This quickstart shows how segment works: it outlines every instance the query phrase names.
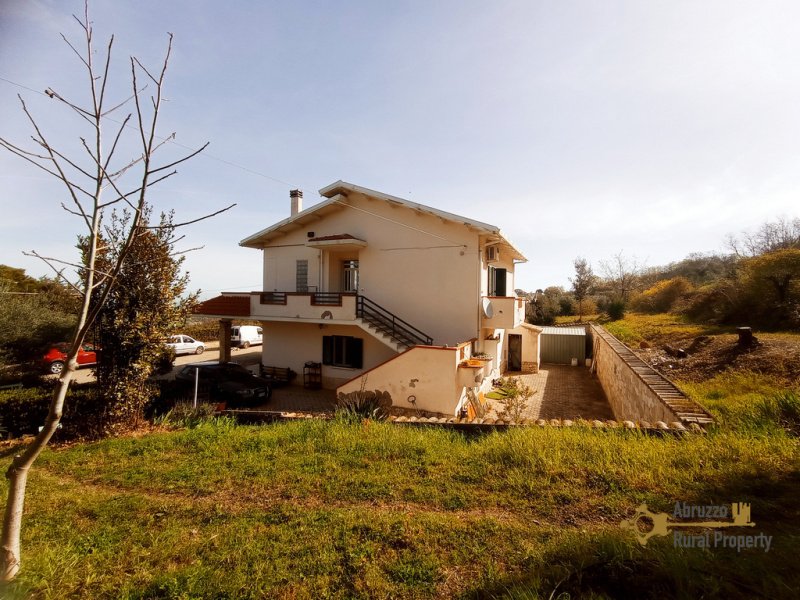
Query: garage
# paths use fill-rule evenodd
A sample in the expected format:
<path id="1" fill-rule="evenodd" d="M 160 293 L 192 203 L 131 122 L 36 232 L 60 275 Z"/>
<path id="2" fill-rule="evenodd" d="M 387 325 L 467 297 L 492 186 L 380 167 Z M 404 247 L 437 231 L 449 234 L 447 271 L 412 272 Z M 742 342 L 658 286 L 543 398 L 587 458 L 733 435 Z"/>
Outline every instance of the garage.
<path id="1" fill-rule="evenodd" d="M 586 347 L 587 342 L 586 329 L 582 326 L 574 327 L 542 327 L 542 332 L 540 336 L 540 357 L 541 363 L 558 364 L 571 364 L 573 359 L 577 359 L 577 364 L 583 365 L 587 356 Z"/>

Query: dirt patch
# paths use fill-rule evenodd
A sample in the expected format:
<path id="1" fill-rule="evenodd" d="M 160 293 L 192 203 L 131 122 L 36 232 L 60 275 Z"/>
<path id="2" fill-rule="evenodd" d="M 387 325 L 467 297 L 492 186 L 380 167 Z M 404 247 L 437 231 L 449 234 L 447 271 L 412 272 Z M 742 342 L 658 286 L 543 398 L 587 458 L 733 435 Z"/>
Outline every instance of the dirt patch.
<path id="1" fill-rule="evenodd" d="M 646 347 L 633 348 L 634 352 L 655 369 L 669 378 L 697 382 L 708 379 L 721 372 L 731 369 L 774 375 L 795 382 L 800 378 L 800 336 L 773 334 L 756 334 L 759 343 L 751 347 L 743 348 L 738 344 L 738 336 L 731 334 L 691 337 L 678 337 Z"/>

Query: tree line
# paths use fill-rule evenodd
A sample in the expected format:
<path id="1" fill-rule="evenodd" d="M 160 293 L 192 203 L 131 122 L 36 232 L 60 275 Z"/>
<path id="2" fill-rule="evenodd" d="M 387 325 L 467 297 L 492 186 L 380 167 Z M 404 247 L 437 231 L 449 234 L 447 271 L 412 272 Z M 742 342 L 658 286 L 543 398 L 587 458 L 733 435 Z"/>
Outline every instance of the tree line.
<path id="1" fill-rule="evenodd" d="M 780 218 L 763 224 L 753 232 L 731 235 L 726 240 L 727 252 L 716 254 L 690 254 L 685 259 L 662 266 L 648 267 L 637 259 L 620 252 L 608 260 L 599 261 L 599 274 L 595 274 L 590 263 L 583 257 L 575 258 L 571 287 L 553 286 L 533 292 L 516 291 L 529 299 L 527 318 L 529 322 L 542 325 L 553 324 L 558 316 L 576 316 L 579 321 L 586 315 L 604 314 L 611 319 L 620 319 L 627 310 L 644 313 L 671 313 L 683 315 L 697 322 L 746 325 L 768 329 L 800 330 L 800 218 Z"/>

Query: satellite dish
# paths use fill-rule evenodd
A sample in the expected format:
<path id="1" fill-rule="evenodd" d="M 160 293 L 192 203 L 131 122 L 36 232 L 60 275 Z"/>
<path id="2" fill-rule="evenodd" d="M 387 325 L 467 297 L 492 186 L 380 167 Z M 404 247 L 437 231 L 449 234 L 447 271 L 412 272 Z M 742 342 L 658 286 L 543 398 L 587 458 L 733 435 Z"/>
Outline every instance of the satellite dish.
<path id="1" fill-rule="evenodd" d="M 494 315 L 494 309 L 492 303 L 488 298 L 483 298 L 482 304 L 483 312 L 486 318 L 491 319 Z"/>

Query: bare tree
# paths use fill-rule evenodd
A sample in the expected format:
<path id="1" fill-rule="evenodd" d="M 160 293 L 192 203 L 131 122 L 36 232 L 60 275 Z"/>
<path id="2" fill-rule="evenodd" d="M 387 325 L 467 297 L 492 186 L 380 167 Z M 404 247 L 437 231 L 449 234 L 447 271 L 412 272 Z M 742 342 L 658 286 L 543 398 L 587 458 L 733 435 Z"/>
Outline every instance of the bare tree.
<path id="1" fill-rule="evenodd" d="M 738 238 L 733 235 L 729 235 L 726 244 L 738 257 L 752 257 L 783 249 L 800 248 L 800 218 L 789 219 L 785 217 L 780 217 L 776 221 L 763 223 L 754 233 L 742 232 Z"/>
<path id="2" fill-rule="evenodd" d="M 621 250 L 608 261 L 600 261 L 600 265 L 606 284 L 610 287 L 614 297 L 626 304 L 631 294 L 637 288 L 640 276 L 645 266 L 638 261 L 637 257 L 627 258 Z"/>
<path id="3" fill-rule="evenodd" d="M 574 260 L 575 278 L 570 278 L 573 294 L 575 299 L 578 303 L 579 321 L 582 321 L 583 302 L 592 292 L 595 284 L 596 278 L 588 261 L 584 257 L 579 257 Z"/>
<path id="4" fill-rule="evenodd" d="M 0 145 L 63 183 L 69 202 L 61 206 L 82 222 L 86 242 L 84 262 L 69 262 L 31 252 L 50 266 L 81 295 L 81 304 L 65 367 L 58 380 L 42 430 L 21 454 L 16 455 L 6 474 L 9 486 L 0 541 L 0 581 L 11 581 L 20 569 L 20 537 L 27 479 L 30 469 L 59 426 L 66 396 L 77 365 L 76 356 L 99 311 L 116 283 L 134 241 L 147 225 L 142 219 L 146 206 L 145 198 L 149 188 L 176 173 L 174 167 L 202 151 L 207 145 L 157 167 L 153 162 L 154 155 L 174 134 L 165 139 L 156 135 L 163 86 L 172 44 L 171 33 L 160 70 L 152 73 L 134 57 L 130 58 L 132 94 L 125 102 L 107 108 L 107 88 L 114 37 L 110 38 L 98 69 L 87 2 L 82 18 L 75 17 L 82 30 L 80 51 L 62 34 L 64 41 L 79 59 L 88 77 L 91 99 L 89 107 L 80 107 L 50 88 L 45 93 L 87 123 L 90 135 L 81 137 L 82 157 L 70 157 L 51 145 L 21 97 L 21 108 L 33 130 L 34 150 L 29 150 L 0 137 Z M 116 242 L 115 261 L 100 268 L 103 214 L 116 207 L 126 207 L 131 216 L 124 234 Z M 132 131 L 139 147 L 133 160 L 118 162 L 114 157 L 127 131 Z M 133 100 L 134 109 L 121 121 L 115 122 L 114 133 L 107 139 L 103 128 L 108 116 Z M 71 282 L 64 274 L 69 267 L 75 267 L 81 278 Z M 210 217 L 229 208 L 175 226 L 180 226 Z M 141 92 L 150 85 L 153 92 L 146 96 Z M 134 184 L 122 183 L 132 178 Z"/>

